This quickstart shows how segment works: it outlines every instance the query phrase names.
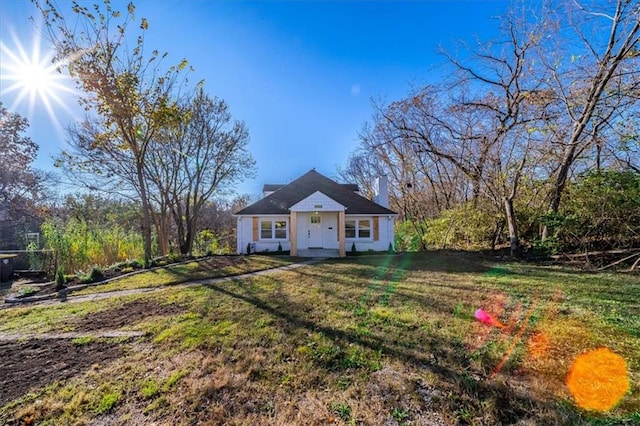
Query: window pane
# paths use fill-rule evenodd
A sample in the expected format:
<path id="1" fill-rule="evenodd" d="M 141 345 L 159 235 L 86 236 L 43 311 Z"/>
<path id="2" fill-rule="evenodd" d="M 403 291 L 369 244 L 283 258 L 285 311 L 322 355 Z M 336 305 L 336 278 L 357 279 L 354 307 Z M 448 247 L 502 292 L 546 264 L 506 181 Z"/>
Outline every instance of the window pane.
<path id="1" fill-rule="evenodd" d="M 261 239 L 271 239 L 273 238 L 272 231 L 272 222 L 270 221 L 261 221 L 261 233 L 260 235 Z"/>
<path id="2" fill-rule="evenodd" d="M 275 238 L 278 239 L 286 239 L 287 234 L 286 233 L 286 221 L 279 221 L 275 222 Z"/>
<path id="3" fill-rule="evenodd" d="M 321 219 L 319 215 L 314 215 L 310 217 L 310 223 L 313 224 L 319 224 L 321 223 Z"/>
<path id="4" fill-rule="evenodd" d="M 348 238 L 355 238 L 356 234 L 356 222 L 353 220 L 346 220 L 345 223 L 345 237 Z"/>
<path id="5" fill-rule="evenodd" d="M 370 220 L 359 220 L 358 223 L 359 232 L 358 233 L 359 238 L 370 238 L 371 233 L 370 230 Z"/>

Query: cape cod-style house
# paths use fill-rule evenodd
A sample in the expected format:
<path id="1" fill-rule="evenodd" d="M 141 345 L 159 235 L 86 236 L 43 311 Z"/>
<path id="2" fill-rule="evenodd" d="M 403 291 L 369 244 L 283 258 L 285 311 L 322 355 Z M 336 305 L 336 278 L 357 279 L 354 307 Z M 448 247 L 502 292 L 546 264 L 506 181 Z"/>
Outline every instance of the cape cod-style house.
<path id="1" fill-rule="evenodd" d="M 357 251 L 386 251 L 394 242 L 394 221 L 397 214 L 388 208 L 388 190 L 386 177 L 379 178 L 377 202 L 369 200 L 358 193 L 357 185 L 349 184 L 340 184 L 319 173 L 313 169 L 286 185 L 265 185 L 263 190 L 264 198 L 235 213 L 237 224 L 237 253 L 277 251 L 279 246 L 283 251 L 290 251 L 291 256 L 314 256 L 314 249 L 322 249 L 323 253 L 333 253 L 344 258 L 347 250 L 351 250 L 354 244 Z"/>

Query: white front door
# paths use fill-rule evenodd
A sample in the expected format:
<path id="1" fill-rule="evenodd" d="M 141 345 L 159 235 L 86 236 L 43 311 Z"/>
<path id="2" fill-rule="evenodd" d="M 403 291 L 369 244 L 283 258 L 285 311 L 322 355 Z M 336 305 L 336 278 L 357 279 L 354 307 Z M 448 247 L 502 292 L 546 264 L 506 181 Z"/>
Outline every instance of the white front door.
<path id="1" fill-rule="evenodd" d="M 321 215 L 314 214 L 309 217 L 308 240 L 308 248 L 323 248 L 322 224 Z"/>

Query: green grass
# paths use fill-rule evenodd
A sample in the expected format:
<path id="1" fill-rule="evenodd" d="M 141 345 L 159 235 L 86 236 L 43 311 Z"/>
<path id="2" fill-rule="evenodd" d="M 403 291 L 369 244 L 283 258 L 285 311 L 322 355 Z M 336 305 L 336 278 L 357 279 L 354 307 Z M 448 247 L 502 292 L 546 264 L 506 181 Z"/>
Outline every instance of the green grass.
<path id="1" fill-rule="evenodd" d="M 148 379 L 144 384 L 141 389 L 141 393 L 144 397 L 149 399 L 153 398 L 159 394 L 161 389 L 161 384 L 156 381 L 157 380 L 152 379 Z"/>
<path id="2" fill-rule="evenodd" d="M 22 306 L 9 309 L 3 309 L 2 314 L 3 320 L 0 324 L 0 332 L 15 333 L 41 333 L 57 331 L 70 331 L 67 327 L 68 320 L 85 316 L 91 313 L 109 309 L 110 306 L 102 302 L 82 302 L 71 304 L 59 304 L 47 306 Z"/>
<path id="3" fill-rule="evenodd" d="M 73 292 L 73 295 L 79 295 L 144 288 L 167 286 L 195 280 L 237 275 L 288 265 L 294 263 L 294 259 L 286 256 L 257 256 L 238 257 L 234 259 L 237 263 L 221 267 L 211 266 L 216 258 L 194 261 L 174 266 L 170 266 L 143 272 L 99 285 Z"/>
<path id="4" fill-rule="evenodd" d="M 143 422 L 185 424 L 213 423 L 236 424 L 481 424 L 632 424 L 640 419 L 640 279 L 639 275 L 585 273 L 565 268 L 495 260 L 467 253 L 434 252 L 396 256 L 366 256 L 338 259 L 268 275 L 185 288 L 167 287 L 162 292 L 97 302 L 4 310 L 0 331 L 56 329 L 81 317 L 136 301 L 156 306 L 180 306 L 174 314 L 132 319 L 124 328 L 146 331 L 145 338 L 123 341 L 124 356 L 36 393 L 37 397 L 19 399 L 0 408 L 0 420 L 30 418 L 36 423 L 88 424 L 104 421 Z M 605 413 L 578 408 L 564 383 L 573 361 L 581 353 L 604 346 L 625 358 L 632 387 L 617 405 Z M 486 326 L 474 320 L 474 311 L 481 306 L 506 325 L 504 330 Z"/>
<path id="5" fill-rule="evenodd" d="M 72 343 L 76 345 L 81 346 L 87 345 L 95 341 L 95 337 L 93 336 L 82 336 L 84 337 L 80 337 L 72 339 Z"/>
<path id="6" fill-rule="evenodd" d="M 98 415 L 102 414 L 107 413 L 112 410 L 117 403 L 121 400 L 122 396 L 119 392 L 110 392 L 103 395 L 102 397 L 96 405 L 94 409 L 94 413 Z"/>

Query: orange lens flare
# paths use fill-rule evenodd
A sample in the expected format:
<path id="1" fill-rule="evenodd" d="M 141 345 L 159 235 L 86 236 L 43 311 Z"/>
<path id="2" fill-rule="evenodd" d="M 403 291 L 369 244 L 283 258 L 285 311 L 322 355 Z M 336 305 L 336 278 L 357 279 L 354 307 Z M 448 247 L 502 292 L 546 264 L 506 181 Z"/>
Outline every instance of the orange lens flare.
<path id="1" fill-rule="evenodd" d="M 549 348 L 550 342 L 548 337 L 545 333 L 541 332 L 535 332 L 528 340 L 528 344 L 527 344 L 529 355 L 534 359 L 541 359 L 548 355 Z"/>
<path id="2" fill-rule="evenodd" d="M 606 348 L 600 348 L 581 355 L 576 358 L 567 377 L 566 383 L 578 406 L 590 410 L 607 411 L 617 404 L 629 390 L 630 386 L 627 368 L 625 360 L 619 355 Z"/>

